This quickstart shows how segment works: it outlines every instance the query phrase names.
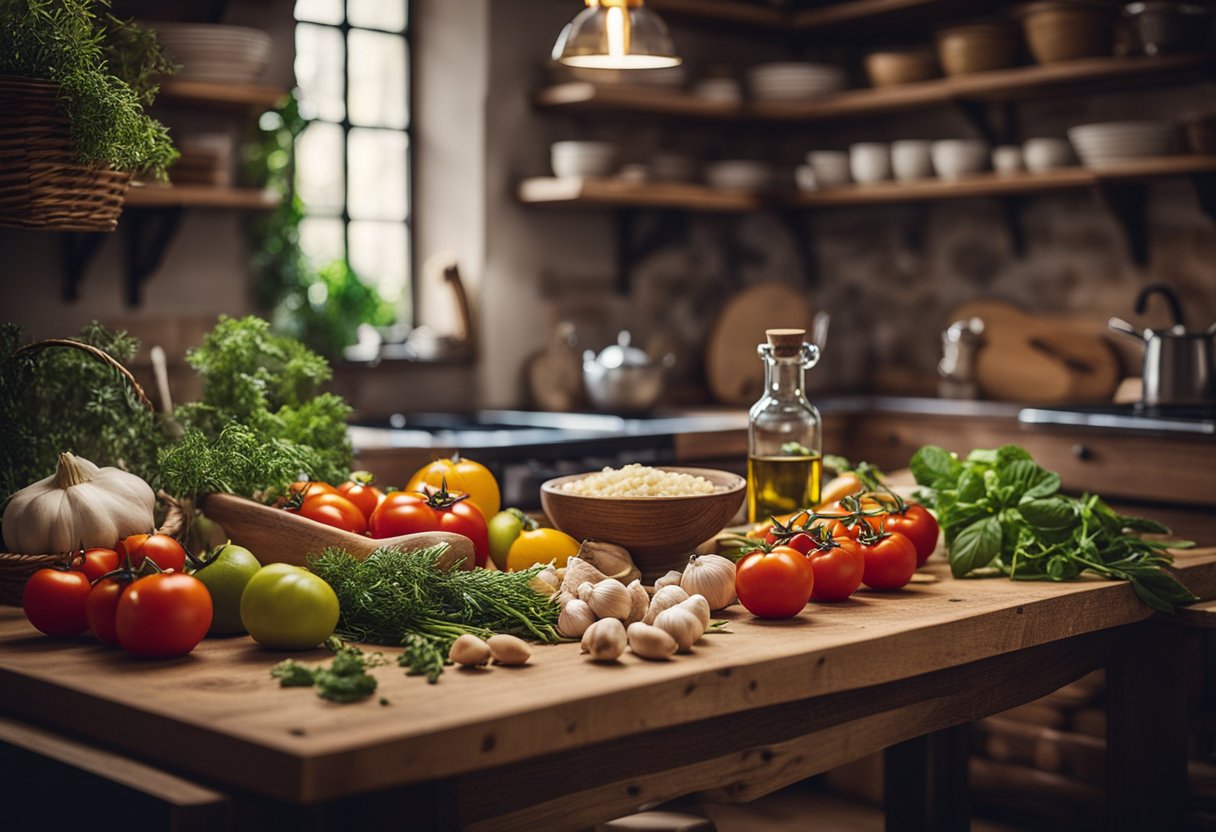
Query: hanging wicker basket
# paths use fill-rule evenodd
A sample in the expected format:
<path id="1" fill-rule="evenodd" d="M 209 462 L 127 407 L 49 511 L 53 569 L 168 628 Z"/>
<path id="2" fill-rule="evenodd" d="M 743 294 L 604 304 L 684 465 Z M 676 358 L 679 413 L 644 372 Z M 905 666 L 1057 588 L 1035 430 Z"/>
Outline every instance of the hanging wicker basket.
<path id="1" fill-rule="evenodd" d="M 66 231 L 114 231 L 131 178 L 131 173 L 78 164 L 76 160 L 76 147 L 67 117 L 57 97 L 58 89 L 54 83 L 10 76 L 0 76 L 0 172 L 0 226 Z"/>
<path id="2" fill-rule="evenodd" d="M 0 552 L 0 605 L 20 605 L 22 593 L 27 580 L 35 571 L 65 561 L 66 553 L 40 554 L 8 553 Z M 127 368 L 103 350 L 86 343 L 65 339 L 49 339 L 32 343 L 22 348 L 13 355 L 29 355 L 51 348 L 68 348 L 80 350 L 115 369 L 135 395 L 141 406 L 153 411 L 152 402 Z M 157 530 L 176 537 L 182 530 L 185 517 L 185 509 L 177 500 L 162 491 L 157 495 L 164 510 L 164 519 Z"/>

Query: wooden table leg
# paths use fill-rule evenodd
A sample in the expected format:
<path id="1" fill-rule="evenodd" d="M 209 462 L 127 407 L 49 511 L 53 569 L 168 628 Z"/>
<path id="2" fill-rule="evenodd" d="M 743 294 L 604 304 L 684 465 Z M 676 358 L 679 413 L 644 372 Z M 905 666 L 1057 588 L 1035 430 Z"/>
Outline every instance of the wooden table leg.
<path id="1" fill-rule="evenodd" d="M 964 832 L 970 828 L 970 811 L 968 769 L 971 741 L 971 729 L 969 723 L 942 730 L 887 748 L 884 757 L 884 803 L 887 832 Z"/>
<path id="2" fill-rule="evenodd" d="M 930 739 L 927 734 L 887 748 L 884 753 L 884 804 L 886 832 L 930 832 L 930 823 L 928 777 Z"/>
<path id="3" fill-rule="evenodd" d="M 1170 624 L 1148 623 L 1131 630 L 1126 651 L 1107 669 L 1107 828 L 1112 830 L 1181 829 L 1187 808 L 1187 732 L 1192 703 L 1193 682 L 1202 671 L 1202 644 L 1198 632 Z"/>

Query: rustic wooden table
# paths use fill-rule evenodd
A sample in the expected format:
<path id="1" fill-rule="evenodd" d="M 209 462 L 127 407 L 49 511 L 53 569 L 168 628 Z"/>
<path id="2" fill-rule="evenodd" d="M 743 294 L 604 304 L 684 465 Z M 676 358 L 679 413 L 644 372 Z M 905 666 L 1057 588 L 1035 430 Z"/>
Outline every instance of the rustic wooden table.
<path id="1" fill-rule="evenodd" d="M 283 655 L 261 649 L 246 638 L 206 641 L 187 658 L 164 662 L 136 661 L 84 639 L 56 642 L 36 634 L 16 608 L 0 608 L 0 712 L 0 742 L 50 754 L 79 768 L 105 771 L 132 784 L 161 776 L 161 792 L 180 804 L 206 805 L 238 828 L 360 828 L 388 818 L 408 828 L 575 829 L 627 813 L 636 807 L 694 793 L 743 802 L 886 747 L 888 829 L 967 829 L 965 735 L 956 727 L 1039 697 L 1099 667 L 1109 669 L 1109 827 L 1116 829 L 1173 828 L 1184 809 L 1188 670 L 1196 666 L 1194 630 L 1151 615 L 1125 584 L 1094 580 L 1063 584 L 951 579 L 939 563 L 926 580 L 897 593 L 861 593 L 842 605 L 813 605 L 794 621 L 759 622 L 732 608 L 732 634 L 706 636 L 692 654 L 666 663 L 644 663 L 628 654 L 616 665 L 591 665 L 571 644 L 539 647 L 527 668 L 447 672 L 434 687 L 390 665 L 375 671 L 388 704 L 331 705 L 305 689 L 280 689 L 267 672 Z M 1183 581 L 1204 599 L 1216 597 L 1216 548 L 1179 556 Z M 10 773 L 4 778 L 10 796 L 34 784 Z M 297 658 L 323 660 L 323 650 Z"/>

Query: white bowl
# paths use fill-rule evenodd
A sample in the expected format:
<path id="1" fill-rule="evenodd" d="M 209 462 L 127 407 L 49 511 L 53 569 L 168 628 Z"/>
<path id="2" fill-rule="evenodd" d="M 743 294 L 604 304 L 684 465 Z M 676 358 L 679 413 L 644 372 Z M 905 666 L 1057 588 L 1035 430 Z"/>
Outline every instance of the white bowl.
<path id="1" fill-rule="evenodd" d="M 931 157 L 931 142 L 927 140 L 901 140 L 891 143 L 891 157 L 892 167 L 895 179 L 902 181 L 909 181 L 931 177 L 933 173 Z"/>
<path id="2" fill-rule="evenodd" d="M 892 170 L 891 148 L 889 144 L 877 142 L 866 142 L 852 144 L 849 149 L 849 168 L 852 179 L 856 182 L 866 184 L 880 182 L 890 178 Z"/>
<path id="3" fill-rule="evenodd" d="M 758 64 L 747 71 L 748 86 L 753 96 L 759 100 L 776 101 L 809 100 L 844 89 L 847 77 L 843 69 L 834 65 L 790 62 Z"/>
<path id="4" fill-rule="evenodd" d="M 1177 132 L 1174 124 L 1162 121 L 1129 121 L 1098 123 L 1076 126 L 1068 130 L 1068 136 L 1083 164 L 1089 167 L 1101 167 L 1142 158 L 1170 155 L 1177 150 Z"/>
<path id="5" fill-rule="evenodd" d="M 846 185 L 851 181 L 849 153 L 844 151 L 812 151 L 807 154 L 807 161 L 814 173 L 819 188 L 828 188 Z"/>
<path id="6" fill-rule="evenodd" d="M 959 179 L 964 176 L 984 170 L 989 162 L 989 148 L 986 142 L 980 140 L 958 139 L 934 141 L 931 147 L 931 156 L 934 169 L 938 177 L 949 180 Z"/>
<path id="7" fill-rule="evenodd" d="M 1074 163 L 1074 155 L 1071 146 L 1067 140 L 1053 137 L 1028 138 L 1023 144 L 1022 153 L 1026 169 L 1036 172 L 1070 166 Z"/>
<path id="8" fill-rule="evenodd" d="M 558 141 L 551 146 L 551 165 L 555 175 L 562 178 L 573 177 L 603 177 L 611 173 L 616 152 L 615 146 L 606 142 L 582 141 Z"/>
<path id="9" fill-rule="evenodd" d="M 712 186 L 719 189 L 754 191 L 763 190 L 772 185 L 774 174 L 772 166 L 766 163 L 750 160 L 725 160 L 707 165 L 705 171 L 706 181 Z"/>
<path id="10" fill-rule="evenodd" d="M 993 170 L 1000 175 L 1009 175 L 1017 173 L 1025 169 L 1023 149 L 1016 145 L 1003 145 L 992 149 L 991 161 Z"/>

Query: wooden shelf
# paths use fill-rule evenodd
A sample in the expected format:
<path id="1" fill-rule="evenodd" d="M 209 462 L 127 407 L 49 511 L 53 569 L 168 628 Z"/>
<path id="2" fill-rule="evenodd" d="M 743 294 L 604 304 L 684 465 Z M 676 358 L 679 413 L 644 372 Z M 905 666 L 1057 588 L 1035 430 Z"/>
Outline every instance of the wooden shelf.
<path id="1" fill-rule="evenodd" d="M 599 86 L 582 81 L 544 88 L 534 95 L 536 107 L 559 112 L 594 112 L 631 113 L 711 120 L 748 121 L 811 122 L 861 117 L 963 101 L 1004 101 L 1107 88 L 1125 89 L 1132 82 L 1151 83 L 1188 77 L 1207 78 L 1216 66 L 1216 54 L 1162 56 L 1158 57 L 1094 58 L 1044 65 L 1027 66 L 888 87 L 850 90 L 810 102 L 759 102 L 736 105 L 703 100 L 681 90 L 649 87 Z"/>
<path id="2" fill-rule="evenodd" d="M 124 206 L 137 208 L 192 207 L 245 210 L 271 210 L 280 203 L 277 193 L 255 189 L 200 185 L 132 185 L 127 194 Z"/>
<path id="3" fill-rule="evenodd" d="M 944 11 L 966 7 L 962 0 L 842 0 L 791 12 L 760 2 L 740 0 L 649 0 L 649 7 L 666 17 L 714 25 L 740 26 L 782 33 L 793 31 L 805 33 L 873 22 L 886 18 L 921 14 L 933 11 Z"/>
<path id="4" fill-rule="evenodd" d="M 697 212 L 742 212 L 772 208 L 820 208 L 988 197 L 1013 197 L 1067 191 L 1112 184 L 1140 182 L 1161 178 L 1216 174 L 1216 155 L 1208 156 L 1179 156 L 1140 160 L 1101 170 L 1073 167 L 1044 172 L 1002 176 L 992 173 L 980 173 L 957 180 L 930 179 L 912 182 L 886 182 L 867 185 L 853 185 L 793 195 L 765 195 L 721 190 L 702 185 L 678 184 L 625 183 L 616 180 L 539 178 L 524 180 L 518 188 L 519 199 L 526 204 L 604 206 L 628 208 L 674 208 Z"/>
<path id="5" fill-rule="evenodd" d="M 157 104 L 182 104 L 198 107 L 242 111 L 268 109 L 275 106 L 289 94 L 287 90 L 271 86 L 256 84 L 224 83 L 184 80 L 169 80 L 162 85 L 157 97 Z"/>

